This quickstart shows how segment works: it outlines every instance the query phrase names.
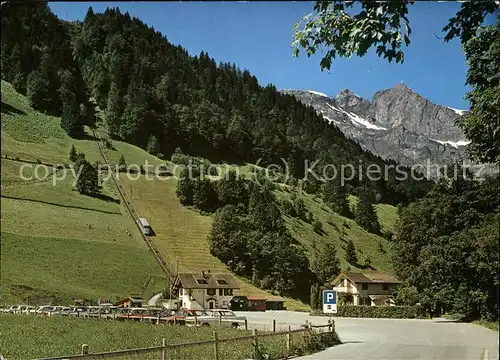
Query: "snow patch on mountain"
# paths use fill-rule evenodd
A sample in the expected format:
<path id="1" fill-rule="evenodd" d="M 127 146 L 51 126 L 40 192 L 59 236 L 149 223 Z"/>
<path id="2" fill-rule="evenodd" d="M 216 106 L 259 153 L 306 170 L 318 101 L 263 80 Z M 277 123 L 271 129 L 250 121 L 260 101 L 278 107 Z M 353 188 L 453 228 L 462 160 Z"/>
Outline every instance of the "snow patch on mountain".
<path id="1" fill-rule="evenodd" d="M 430 139 L 432 138 L 428 139 L 439 143 L 443 145 L 447 145 L 447 144 L 458 149 L 459 146 L 465 146 L 469 144 L 471 142 L 466 140 L 455 141 L 457 142 L 451 141 L 443 141 L 435 139 Z"/>
<path id="2" fill-rule="evenodd" d="M 461 116 L 465 114 L 468 111 L 466 110 L 462 110 L 449 107 L 448 108 L 452 110 L 456 113 Z"/>
<path id="3" fill-rule="evenodd" d="M 337 125 L 340 125 L 340 122 L 339 122 L 324 115 L 322 115 L 324 119 L 325 117 L 326 121 L 327 119 L 329 123 L 333 123 L 332 122 Z"/>
<path id="4" fill-rule="evenodd" d="M 324 97 L 330 98 L 329 97 L 329 96 L 323 93 L 311 90 L 306 90 L 307 92 L 317 95 Z"/>
<path id="5" fill-rule="evenodd" d="M 387 130 L 387 128 L 378 126 L 355 114 L 351 112 L 348 112 L 340 108 L 341 107 L 338 108 L 327 103 L 326 103 L 332 110 L 344 113 L 345 114 L 349 117 L 352 123 L 357 126 L 361 126 L 369 129 L 378 130 Z"/>

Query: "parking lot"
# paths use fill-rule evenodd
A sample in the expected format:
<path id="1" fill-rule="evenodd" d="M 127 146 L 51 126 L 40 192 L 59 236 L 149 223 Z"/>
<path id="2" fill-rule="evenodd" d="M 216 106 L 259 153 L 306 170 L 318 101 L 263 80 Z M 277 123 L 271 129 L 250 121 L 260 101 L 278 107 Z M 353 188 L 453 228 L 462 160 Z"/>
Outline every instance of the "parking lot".
<path id="1" fill-rule="evenodd" d="M 464 323 L 458 323 L 444 319 L 427 320 L 423 319 L 381 319 L 339 318 L 335 317 L 335 328 L 341 339 L 343 344 L 312 355 L 299 358 L 306 360 L 333 360 L 337 359 L 352 360 L 366 359 L 375 360 L 417 359 L 434 360 L 485 360 L 498 359 L 499 346 L 498 341 L 498 333 L 476 325 Z M 329 317 L 311 316 L 306 313 L 284 311 L 268 312 L 237 312 L 237 314 L 246 316 L 250 327 L 256 327 L 268 331 L 274 318 L 278 327 L 299 327 L 307 321 L 315 325 L 326 324 Z"/>

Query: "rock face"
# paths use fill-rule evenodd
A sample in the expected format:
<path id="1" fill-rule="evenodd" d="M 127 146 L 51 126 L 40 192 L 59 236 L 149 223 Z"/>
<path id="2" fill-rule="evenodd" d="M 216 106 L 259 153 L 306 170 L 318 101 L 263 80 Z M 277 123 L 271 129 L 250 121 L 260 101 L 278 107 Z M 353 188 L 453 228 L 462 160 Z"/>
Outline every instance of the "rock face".
<path id="1" fill-rule="evenodd" d="M 469 142 L 455 122 L 465 111 L 434 104 L 407 87 L 403 82 L 392 88 L 376 92 L 371 101 L 364 99 L 347 89 L 343 90 L 333 98 L 317 92 L 302 90 L 282 90 L 281 92 L 293 95 L 302 102 L 315 108 L 327 121 L 332 122 L 337 126 L 349 137 L 355 140 L 363 147 L 373 153 L 385 159 L 393 159 L 409 167 L 418 164 L 425 166 L 429 164 L 448 165 L 458 161 L 461 165 L 465 159 L 465 147 Z"/>

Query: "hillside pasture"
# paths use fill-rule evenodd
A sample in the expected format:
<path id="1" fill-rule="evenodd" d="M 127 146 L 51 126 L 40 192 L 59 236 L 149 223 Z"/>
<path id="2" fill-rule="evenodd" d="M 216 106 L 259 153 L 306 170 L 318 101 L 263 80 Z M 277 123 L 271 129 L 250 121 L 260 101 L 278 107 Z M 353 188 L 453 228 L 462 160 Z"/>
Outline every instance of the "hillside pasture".
<path id="1" fill-rule="evenodd" d="M 73 299 L 91 299 L 95 301 L 99 298 L 115 300 L 133 293 L 143 294 L 143 286 L 150 276 L 160 277 L 162 273 L 146 248 L 122 243 L 110 243 L 73 238 L 32 236 L 13 234 L 2 231 L 2 282 L 0 287 L 2 291 L 2 302 L 13 303 L 24 301 L 29 297 L 34 300 L 38 297 L 52 297 L 57 302 L 71 304 Z M 163 291 L 165 284 L 155 280 L 157 287 L 144 295 L 149 296 L 155 291 Z M 28 289 L 27 293 L 12 292 L 16 288 Z"/>

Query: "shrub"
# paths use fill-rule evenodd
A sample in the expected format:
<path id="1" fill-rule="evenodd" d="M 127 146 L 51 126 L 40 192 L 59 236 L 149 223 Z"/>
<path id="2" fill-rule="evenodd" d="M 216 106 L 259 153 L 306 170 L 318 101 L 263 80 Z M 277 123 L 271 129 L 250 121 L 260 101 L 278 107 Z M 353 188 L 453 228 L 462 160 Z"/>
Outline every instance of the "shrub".
<path id="1" fill-rule="evenodd" d="M 356 250 L 355 246 L 352 240 L 350 239 L 347 244 L 345 255 L 345 257 L 346 261 L 350 264 L 357 264 L 358 258 L 357 260 Z"/>
<path id="2" fill-rule="evenodd" d="M 305 217 L 305 221 L 309 223 L 313 223 L 314 221 L 314 214 L 311 212 L 307 211 Z"/>
<path id="3" fill-rule="evenodd" d="M 394 234 L 392 231 L 388 230 L 387 230 L 383 232 L 383 237 L 389 241 L 392 241 Z"/>
<path id="4" fill-rule="evenodd" d="M 319 311 L 320 307 L 321 307 L 320 300 L 321 295 L 320 294 L 320 288 L 318 284 L 314 284 L 311 286 L 310 295 L 310 305 L 314 312 L 315 311 Z"/>
<path id="5" fill-rule="evenodd" d="M 75 162 L 77 159 L 78 154 L 77 153 L 76 149 L 74 145 L 72 145 L 72 146 L 69 153 L 69 159 L 71 162 Z"/>
<path id="6" fill-rule="evenodd" d="M 322 224 L 319 220 L 315 220 L 312 226 L 314 232 L 318 234 L 319 234 L 323 233 L 323 229 Z"/>
<path id="7" fill-rule="evenodd" d="M 364 264 L 366 267 L 370 267 L 372 263 L 371 258 L 369 255 L 367 255 L 364 260 Z"/>
<path id="8" fill-rule="evenodd" d="M 119 171 L 122 171 L 126 169 L 126 162 L 124 157 L 121 153 L 118 163 L 119 167 Z"/>
<path id="9" fill-rule="evenodd" d="M 106 148 L 110 150 L 114 149 L 113 148 L 111 141 L 108 139 L 104 139 L 104 143 Z"/>
<path id="10" fill-rule="evenodd" d="M 287 180 L 287 184 L 291 186 L 297 187 L 299 182 L 295 177 L 289 177 Z"/>
<path id="11" fill-rule="evenodd" d="M 344 317 L 369 318 L 401 318 L 399 319 L 408 318 L 410 319 L 415 318 L 423 318 L 423 312 L 421 306 L 416 305 L 414 306 L 366 306 L 338 305 L 335 316 Z"/>
<path id="12" fill-rule="evenodd" d="M 285 214 L 293 217 L 295 214 L 295 210 L 292 202 L 286 199 L 282 201 L 281 206 Z"/>
<path id="13" fill-rule="evenodd" d="M 331 332 L 327 332 L 319 333 L 311 331 L 304 335 L 304 347 L 307 353 L 316 353 L 325 349 L 332 346 L 340 344 L 341 342 L 338 335 L 335 331 Z"/>
<path id="14" fill-rule="evenodd" d="M 350 303 L 353 303 L 354 299 L 353 294 L 349 293 L 338 293 L 338 304 L 341 305 L 346 305 Z"/>

